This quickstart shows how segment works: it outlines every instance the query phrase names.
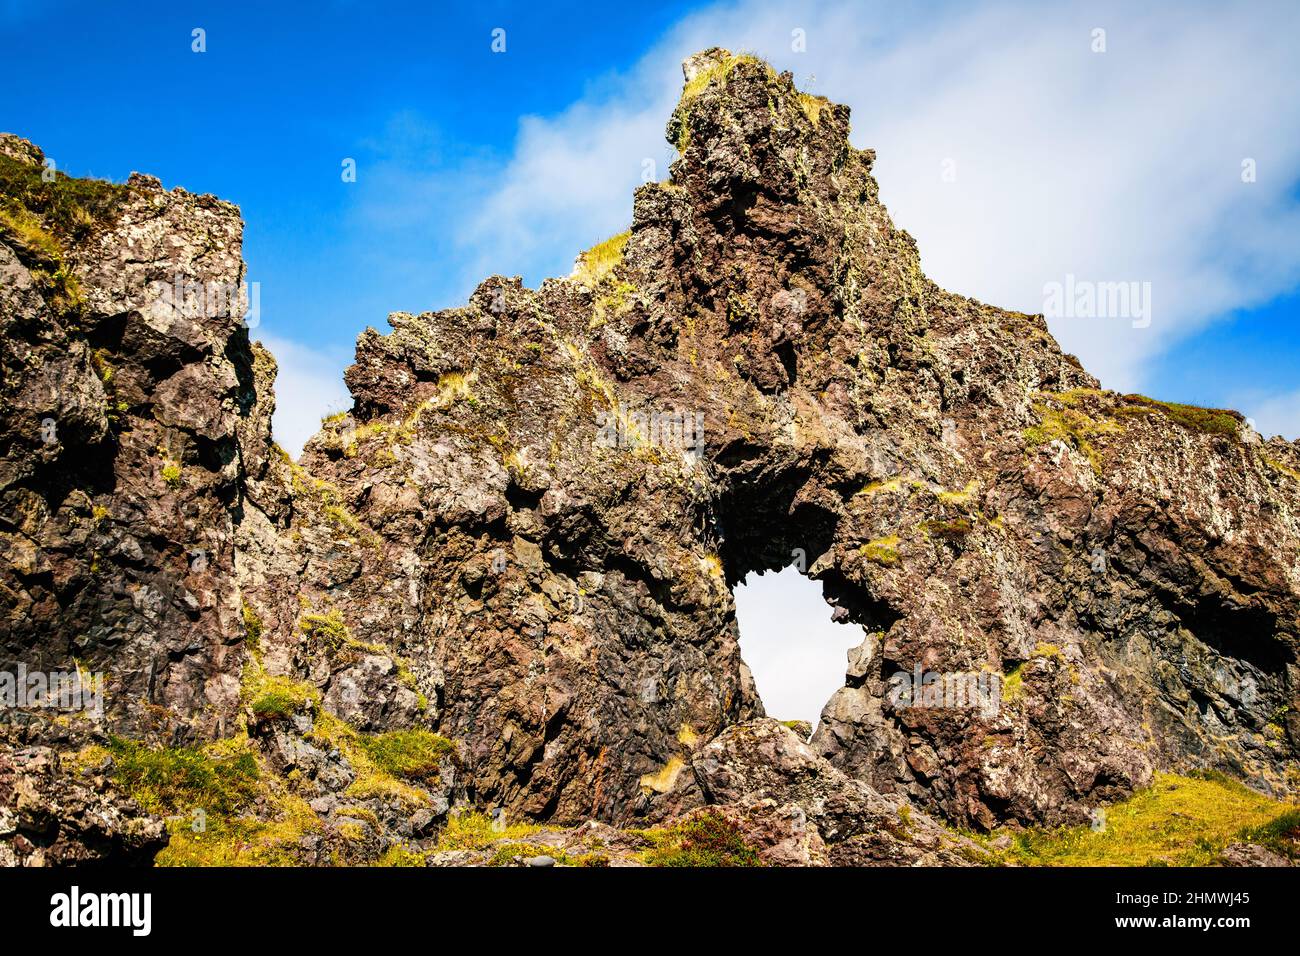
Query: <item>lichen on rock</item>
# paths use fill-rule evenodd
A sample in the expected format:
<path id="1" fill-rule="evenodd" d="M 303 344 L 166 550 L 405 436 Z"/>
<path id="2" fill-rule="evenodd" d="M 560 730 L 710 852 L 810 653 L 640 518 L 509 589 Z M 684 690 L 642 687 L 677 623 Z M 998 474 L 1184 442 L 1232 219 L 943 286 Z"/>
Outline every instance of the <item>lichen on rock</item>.
<path id="1" fill-rule="evenodd" d="M 946 293 L 922 274 L 917 246 L 881 205 L 870 152 L 849 144 L 849 108 L 804 93 L 758 58 L 711 49 L 686 61 L 686 88 L 666 131 L 681 151 L 668 179 L 636 190 L 629 230 L 581 255 L 575 273 L 528 290 L 518 278 L 489 277 L 458 309 L 388 316 L 390 331 L 364 330 L 345 378 L 354 400 L 292 461 L 270 441 L 275 364 L 230 307 L 192 308 L 169 289 L 238 287 L 244 278 L 237 208 L 135 175 L 126 185 L 61 187 L 96 200 L 86 220 L 23 186 L 40 152 L 15 137 L 0 138 L 6 216 L 0 229 L 0 389 L 11 412 L 0 427 L 0 591 L 5 661 L 80 666 L 109 675 L 106 713 L 56 723 L 26 716 L 5 731 L 0 774 L 38 774 L 24 747 L 71 755 L 101 746 L 113 831 L 107 841 L 64 825 L 47 860 L 155 852 L 148 797 L 121 764 L 133 755 L 237 747 L 258 769 L 245 800 L 214 807 L 216 829 L 264 850 L 248 862 L 644 864 L 718 859 L 773 864 L 997 863 L 999 854 L 964 832 L 1086 824 L 1096 808 L 1161 785 L 1160 772 L 1220 771 L 1278 799 L 1295 799 L 1300 751 L 1300 452 L 1292 442 L 1262 442 L 1237 415 L 1107 392 L 1053 341 L 1044 320 Z M 868 632 L 810 740 L 767 717 L 739 651 L 732 587 L 750 572 L 785 567 L 799 553 L 841 618 Z M 891 678 L 915 672 L 996 676 L 1000 692 L 983 707 L 928 706 L 890 696 Z M 227 844 L 175 833 L 169 862 L 241 862 Z M 39 762 L 39 786 L 87 796 L 71 762 Z M 0 834 L 7 860 L 36 853 L 26 832 Z"/>

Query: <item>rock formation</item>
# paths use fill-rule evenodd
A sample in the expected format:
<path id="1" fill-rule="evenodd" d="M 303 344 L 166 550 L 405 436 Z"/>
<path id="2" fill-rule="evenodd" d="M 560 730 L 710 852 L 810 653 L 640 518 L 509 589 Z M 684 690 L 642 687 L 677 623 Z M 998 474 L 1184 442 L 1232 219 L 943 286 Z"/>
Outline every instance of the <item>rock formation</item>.
<path id="1" fill-rule="evenodd" d="M 968 828 L 1085 822 L 1091 809 L 1148 784 L 1155 770 L 1218 769 L 1276 796 L 1295 794 L 1300 746 L 1300 448 L 1262 439 L 1237 415 L 1107 392 L 1055 343 L 1043 320 L 942 291 L 922 274 L 915 242 L 888 219 L 871 172 L 874 153 L 849 145 L 849 109 L 801 92 L 759 60 L 712 49 L 685 62 L 685 89 L 666 131 L 680 152 L 668 180 L 637 189 L 629 231 L 582 254 L 572 275 L 527 290 L 518 279 L 488 278 L 461 309 L 389 316 L 390 333 L 365 330 L 346 376 L 354 407 L 327 421 L 296 464 L 270 441 L 274 362 L 241 321 L 241 222 L 236 207 L 135 174 L 123 185 L 41 177 L 40 151 L 14 136 L 0 140 L 0 367 L 7 414 L 0 424 L 0 667 L 103 672 L 105 715 L 8 720 L 0 753 L 0 785 L 34 761 L 73 791 L 85 783 L 39 747 L 73 755 L 134 741 L 179 749 L 237 740 L 269 784 L 254 806 L 264 820 L 307 819 L 294 859 L 339 859 L 343 810 L 362 821 L 371 850 L 432 835 L 455 804 L 558 825 L 645 827 L 711 806 L 757 838 L 770 862 L 966 862 L 980 852 L 936 821 Z M 868 632 L 810 743 L 764 716 L 738 647 L 732 587 L 747 574 L 800 561 L 842 618 Z M 994 676 L 992 707 L 927 707 L 891 695 L 891 676 L 919 672 Z M 412 730 L 451 742 L 436 774 L 388 774 L 382 744 Z M 121 793 L 120 823 L 87 854 L 128 855 L 155 839 L 130 821 L 144 812 Z M 13 854 L 25 858 L 52 843 L 28 836 Z"/>

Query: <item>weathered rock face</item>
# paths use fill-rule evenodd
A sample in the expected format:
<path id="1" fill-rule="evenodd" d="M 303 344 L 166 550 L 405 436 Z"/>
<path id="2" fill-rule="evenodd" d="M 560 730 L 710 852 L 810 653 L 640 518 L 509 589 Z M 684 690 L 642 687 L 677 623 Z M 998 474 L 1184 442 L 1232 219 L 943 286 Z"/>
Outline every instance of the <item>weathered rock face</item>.
<path id="1" fill-rule="evenodd" d="M 252 349 L 227 296 L 242 282 L 241 223 L 237 208 L 210 197 L 163 191 L 157 180 L 136 174 L 124 187 L 99 184 L 45 191 L 39 151 L 8 140 L 5 152 L 6 212 L 0 232 L 0 362 L 7 413 L 0 427 L 0 548 L 0 612 L 4 619 L 2 658 L 38 670 L 68 669 L 74 661 L 111 673 L 107 696 L 124 729 L 141 729 L 150 720 L 147 705 L 167 709 L 159 717 L 185 734 L 217 735 L 236 709 L 243 652 L 234 548 L 246 470 L 238 434 L 254 406 Z M 81 200 L 79 220 L 64 223 L 61 203 Z M 57 234 L 44 231 L 34 209 L 56 223 Z"/>
<path id="2" fill-rule="evenodd" d="M 229 308 L 187 310 L 164 291 L 178 280 L 234 288 L 242 277 L 237 210 L 136 176 L 104 201 L 101 221 L 60 235 L 78 296 L 51 279 L 61 266 L 7 218 L 0 244 L 5 421 L 0 432 L 5 660 L 108 671 L 108 727 L 172 740 L 228 734 L 247 718 L 247 669 L 314 687 L 323 709 L 363 733 L 422 726 L 457 741 L 460 767 L 452 798 L 559 822 L 656 820 L 713 803 L 768 831 L 773 860 L 955 862 L 967 857 L 937 826 L 886 827 L 909 802 L 963 825 L 1071 821 L 1146 782 L 1155 768 L 1219 767 L 1274 793 L 1294 792 L 1300 740 L 1297 651 L 1300 628 L 1300 451 L 1290 442 L 1263 442 L 1238 416 L 1107 393 L 1052 340 L 1041 317 L 1003 311 L 941 290 L 923 276 L 913 240 L 890 222 L 871 175 L 872 153 L 848 145 L 848 109 L 805 94 L 757 60 L 712 50 L 687 60 L 686 89 L 667 131 L 682 152 L 668 181 L 637 190 L 630 232 L 583 254 L 574 275 L 531 289 L 495 276 L 460 309 L 389 317 L 392 333 L 364 332 L 347 379 L 355 407 L 329 421 L 295 465 L 270 444 L 272 363 Z M 869 632 L 809 746 L 767 721 L 739 651 L 730 587 L 751 571 L 803 561 L 837 611 Z M 980 677 L 980 707 L 897 693 L 896 672 Z M 308 795 L 325 800 L 349 780 L 346 770 L 308 772 Z M 781 770 L 740 769 L 749 733 Z M 7 140 L 8 169 L 40 164 L 25 143 Z M 280 729 L 273 749 L 293 752 L 293 728 Z"/>

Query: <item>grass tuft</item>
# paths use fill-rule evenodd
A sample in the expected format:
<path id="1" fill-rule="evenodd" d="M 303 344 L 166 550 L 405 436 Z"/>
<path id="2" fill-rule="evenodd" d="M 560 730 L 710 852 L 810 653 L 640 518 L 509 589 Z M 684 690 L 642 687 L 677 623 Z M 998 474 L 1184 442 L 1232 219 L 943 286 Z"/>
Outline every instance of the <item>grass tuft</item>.
<path id="1" fill-rule="evenodd" d="M 1121 803 L 1105 808 L 1104 826 L 1094 829 L 1088 826 L 1026 831 L 1017 835 L 1007 861 L 1033 865 L 1066 866 L 1201 866 L 1217 864 L 1226 845 L 1241 841 L 1257 842 L 1288 855 L 1294 855 L 1300 817 L 1300 809 L 1266 797 L 1222 775 L 1211 773 L 1189 776 L 1160 773 L 1152 785 Z"/>
<path id="2" fill-rule="evenodd" d="M 1169 419 L 1182 427 L 1191 431 L 1207 434 L 1238 435 L 1242 419 L 1238 412 L 1229 410 L 1204 408 L 1197 406 L 1159 401 L 1141 395 L 1131 394 L 1123 397 L 1131 407 L 1146 408 L 1161 412 Z"/>

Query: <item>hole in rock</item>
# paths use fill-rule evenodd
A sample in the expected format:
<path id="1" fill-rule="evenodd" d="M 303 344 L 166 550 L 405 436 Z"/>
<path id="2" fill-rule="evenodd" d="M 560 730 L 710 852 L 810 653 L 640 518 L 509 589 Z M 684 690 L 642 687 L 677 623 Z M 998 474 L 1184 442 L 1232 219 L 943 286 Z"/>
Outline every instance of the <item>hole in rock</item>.
<path id="1" fill-rule="evenodd" d="M 792 566 L 778 572 L 748 574 L 734 590 L 741 654 L 752 673 L 767 715 L 779 720 L 806 720 L 816 729 L 821 710 L 835 691 L 844 685 L 848 650 L 862 643 L 866 632 L 856 623 L 837 623 L 832 620 L 833 610 L 823 597 L 821 584 L 809 579 Z"/>

